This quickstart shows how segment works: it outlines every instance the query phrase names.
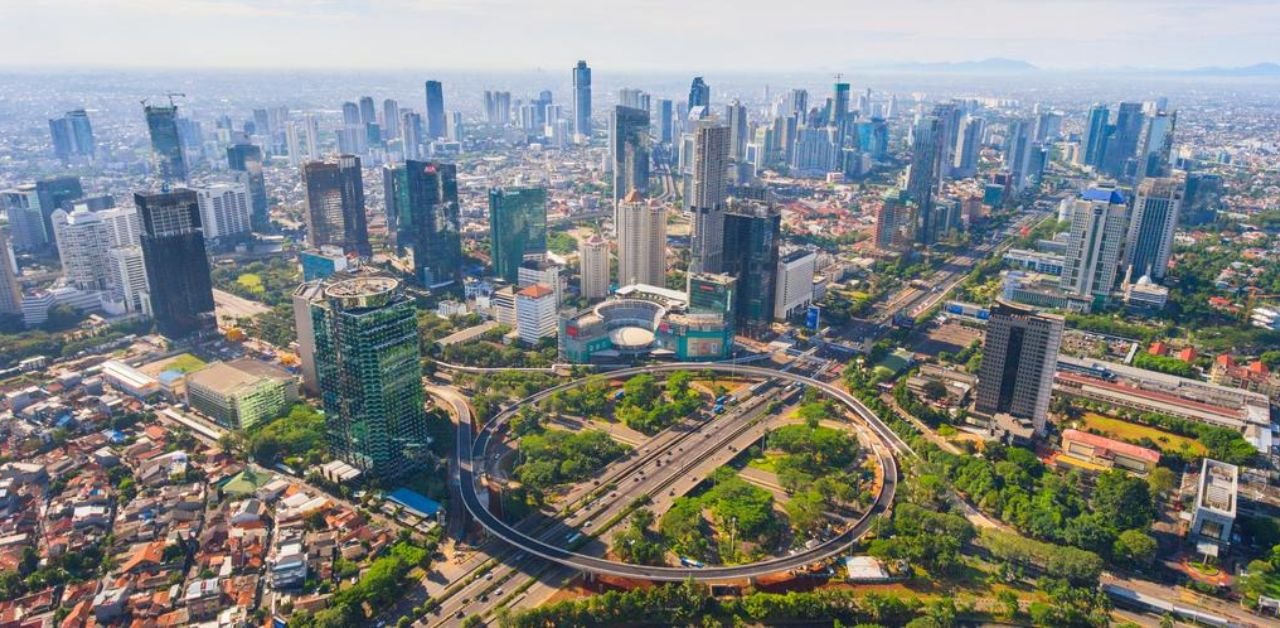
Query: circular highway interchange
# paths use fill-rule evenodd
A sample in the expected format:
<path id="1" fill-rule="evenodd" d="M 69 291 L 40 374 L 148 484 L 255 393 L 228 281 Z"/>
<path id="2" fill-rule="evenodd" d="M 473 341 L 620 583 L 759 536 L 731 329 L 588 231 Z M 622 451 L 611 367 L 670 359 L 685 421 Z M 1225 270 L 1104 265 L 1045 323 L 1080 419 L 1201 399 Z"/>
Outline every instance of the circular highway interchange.
<path id="1" fill-rule="evenodd" d="M 868 531 L 876 518 L 887 511 L 892 504 L 899 476 L 894 454 L 910 452 L 908 446 L 853 395 L 834 385 L 805 376 L 763 367 L 715 363 L 668 363 L 616 370 L 604 374 L 610 378 L 624 378 L 645 373 L 654 374 L 683 370 L 720 372 L 815 388 L 843 404 L 866 429 L 863 433 L 872 439 L 871 450 L 882 471 L 880 489 L 871 507 L 841 533 L 816 546 L 792 554 L 741 565 L 697 567 L 649 566 L 618 562 L 577 552 L 556 542 L 517 529 L 489 511 L 482 502 L 477 487 L 491 445 L 520 408 L 537 403 L 555 393 L 577 387 L 587 380 L 579 379 L 549 388 L 517 402 L 496 416 L 473 436 L 471 420 L 458 420 L 457 449 L 461 498 L 467 511 L 492 534 L 525 552 L 587 573 L 657 581 L 727 581 L 748 579 L 798 569 L 840 554 Z M 656 451 L 627 466 L 635 470 L 662 452 Z M 575 530 L 562 522 L 564 529 Z M 577 532 L 586 533 L 585 527 Z"/>

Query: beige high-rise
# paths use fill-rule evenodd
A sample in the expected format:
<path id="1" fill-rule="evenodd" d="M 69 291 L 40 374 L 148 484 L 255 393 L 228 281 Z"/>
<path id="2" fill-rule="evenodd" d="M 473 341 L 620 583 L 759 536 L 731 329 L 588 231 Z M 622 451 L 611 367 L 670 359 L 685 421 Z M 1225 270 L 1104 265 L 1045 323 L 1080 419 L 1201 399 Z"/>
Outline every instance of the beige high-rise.
<path id="1" fill-rule="evenodd" d="M 581 289 L 583 298 L 589 301 L 603 298 L 608 295 L 609 279 L 609 249 L 608 244 L 600 235 L 596 234 L 587 239 L 581 246 L 580 260 L 581 266 Z"/>
<path id="2" fill-rule="evenodd" d="M 637 284 L 645 284 L 663 287 L 665 283 L 666 215 L 664 206 L 648 204 L 638 192 L 633 190 L 623 200 L 617 212 L 618 257 L 619 261 L 618 284 L 622 286 Z"/>

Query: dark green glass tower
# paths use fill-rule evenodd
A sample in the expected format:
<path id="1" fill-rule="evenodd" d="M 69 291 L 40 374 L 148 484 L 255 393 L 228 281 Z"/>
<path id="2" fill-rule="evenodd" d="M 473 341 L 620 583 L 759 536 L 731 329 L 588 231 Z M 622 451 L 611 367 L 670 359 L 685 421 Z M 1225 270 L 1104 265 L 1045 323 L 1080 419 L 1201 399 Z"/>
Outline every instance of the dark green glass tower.
<path id="1" fill-rule="evenodd" d="M 392 479 L 403 475 L 426 455 L 428 441 L 421 380 L 422 372 L 415 308 L 400 291 L 399 281 L 388 277 L 340 275 L 325 285 L 319 298 L 311 302 L 316 374 L 325 415 L 328 443 L 334 455 L 377 479 Z"/>
<path id="2" fill-rule="evenodd" d="M 547 227 L 546 190 L 542 188 L 492 188 L 489 194 L 491 259 L 495 275 L 513 283 L 517 282 L 520 264 L 527 258 L 545 255 L 547 251 L 546 231 Z"/>

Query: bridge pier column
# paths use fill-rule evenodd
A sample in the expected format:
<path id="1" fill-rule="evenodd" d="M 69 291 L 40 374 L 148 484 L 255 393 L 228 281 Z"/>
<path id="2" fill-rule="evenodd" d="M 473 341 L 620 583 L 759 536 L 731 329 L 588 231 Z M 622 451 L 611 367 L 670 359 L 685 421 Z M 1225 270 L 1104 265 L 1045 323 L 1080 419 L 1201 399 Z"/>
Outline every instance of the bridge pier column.
<path id="1" fill-rule="evenodd" d="M 595 574 L 591 572 L 583 571 L 582 576 L 584 584 L 589 585 L 594 584 L 596 578 Z"/>

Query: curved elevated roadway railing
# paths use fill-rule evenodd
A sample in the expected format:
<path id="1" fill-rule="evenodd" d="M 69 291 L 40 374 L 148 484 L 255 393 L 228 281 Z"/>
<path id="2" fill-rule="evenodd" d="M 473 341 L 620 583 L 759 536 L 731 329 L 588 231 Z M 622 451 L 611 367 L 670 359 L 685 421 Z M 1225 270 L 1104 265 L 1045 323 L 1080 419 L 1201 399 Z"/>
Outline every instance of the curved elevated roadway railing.
<path id="1" fill-rule="evenodd" d="M 869 530 L 876 516 L 887 511 L 892 504 L 898 480 L 898 470 L 894 454 L 911 454 L 910 448 L 853 395 L 838 387 L 812 378 L 768 368 L 714 363 L 668 363 L 611 371 L 607 376 L 612 378 L 680 370 L 711 371 L 794 382 L 822 390 L 850 408 L 866 425 L 879 446 L 873 449 L 883 471 L 881 489 L 873 505 L 851 526 L 841 534 L 809 550 L 745 565 L 700 568 L 633 565 L 577 553 L 523 533 L 492 514 L 481 503 L 476 488 L 475 469 L 483 465 L 488 445 L 519 407 L 540 401 L 556 392 L 578 386 L 581 380 L 552 387 L 522 400 L 493 419 L 473 437 L 470 421 L 460 421 L 458 425 L 457 451 L 463 503 L 472 516 L 497 537 L 533 555 L 590 573 L 660 581 L 681 581 L 690 578 L 701 581 L 741 580 L 800 568 L 841 553 Z"/>

